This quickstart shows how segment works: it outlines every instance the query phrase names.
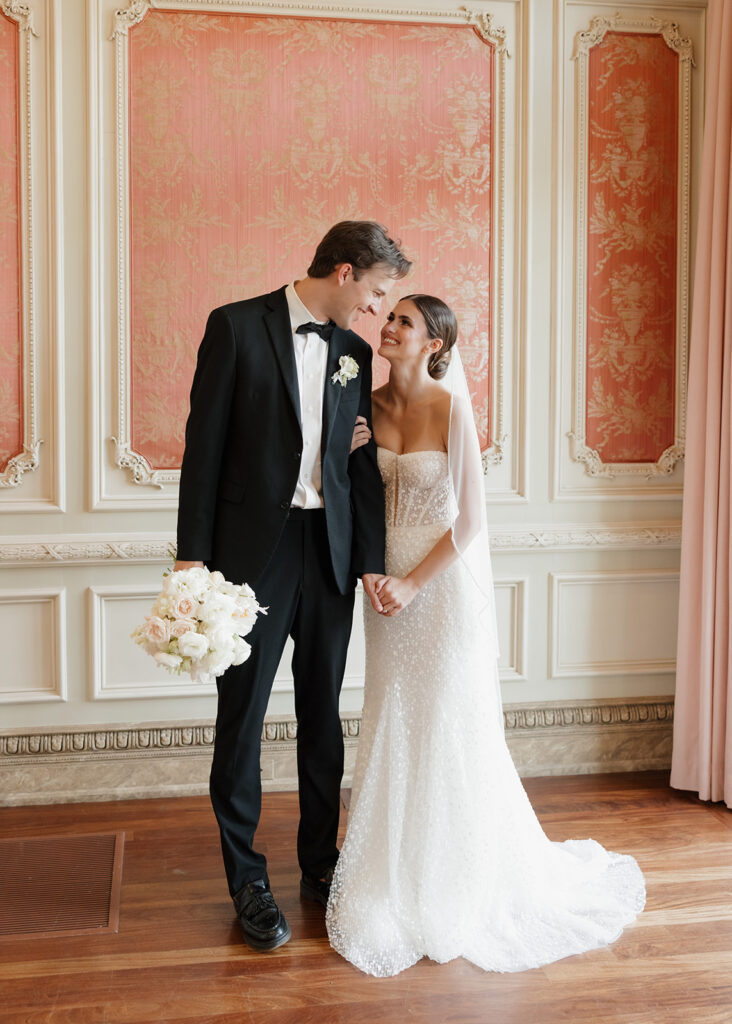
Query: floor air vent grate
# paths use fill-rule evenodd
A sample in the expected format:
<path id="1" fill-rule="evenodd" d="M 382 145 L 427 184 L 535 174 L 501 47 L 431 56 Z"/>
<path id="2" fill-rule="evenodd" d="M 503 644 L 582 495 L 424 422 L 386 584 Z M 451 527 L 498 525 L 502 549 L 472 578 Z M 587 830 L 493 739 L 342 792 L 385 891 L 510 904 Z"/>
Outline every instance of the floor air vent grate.
<path id="1" fill-rule="evenodd" d="M 0 840 L 0 937 L 31 935 L 39 937 L 116 932 L 118 927 L 124 832 L 103 834 L 31 837 Z"/>

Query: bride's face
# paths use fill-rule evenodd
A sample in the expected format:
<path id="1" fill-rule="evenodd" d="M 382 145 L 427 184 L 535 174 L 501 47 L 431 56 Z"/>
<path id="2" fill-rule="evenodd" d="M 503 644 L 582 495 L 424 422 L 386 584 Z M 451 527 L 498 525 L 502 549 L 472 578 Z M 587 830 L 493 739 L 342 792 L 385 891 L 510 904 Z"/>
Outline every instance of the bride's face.
<path id="1" fill-rule="evenodd" d="M 429 338 L 425 322 L 416 305 L 408 300 L 401 300 L 389 314 L 386 322 L 381 331 L 381 344 L 377 353 L 391 362 L 427 361 L 435 341 Z"/>

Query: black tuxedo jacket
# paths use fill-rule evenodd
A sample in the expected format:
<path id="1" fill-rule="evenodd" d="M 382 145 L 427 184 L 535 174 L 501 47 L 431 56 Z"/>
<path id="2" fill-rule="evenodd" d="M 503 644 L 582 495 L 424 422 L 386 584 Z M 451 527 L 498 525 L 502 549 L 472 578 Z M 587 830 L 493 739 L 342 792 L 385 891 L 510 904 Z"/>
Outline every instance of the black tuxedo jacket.
<path id="1" fill-rule="evenodd" d="M 202 560 L 234 582 L 249 582 L 253 587 L 275 551 L 296 487 L 303 447 L 297 375 L 285 287 L 269 294 L 223 306 L 211 312 L 199 353 L 192 389 L 180 483 L 176 557 L 182 560 Z M 354 584 L 354 578 L 367 572 L 384 573 L 384 496 L 373 440 L 349 455 L 356 415 L 364 415 L 371 427 L 372 349 L 355 333 L 335 327 L 330 341 L 323 401 L 322 482 L 330 555 L 338 589 L 345 594 Z M 331 381 L 343 354 L 355 357 L 360 373 L 343 387 Z"/>

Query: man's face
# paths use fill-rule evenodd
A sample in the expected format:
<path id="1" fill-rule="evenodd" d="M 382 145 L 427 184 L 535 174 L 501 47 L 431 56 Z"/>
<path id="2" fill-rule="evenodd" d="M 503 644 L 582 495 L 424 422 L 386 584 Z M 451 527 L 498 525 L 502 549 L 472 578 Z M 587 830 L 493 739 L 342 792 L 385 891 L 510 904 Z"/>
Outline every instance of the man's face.
<path id="1" fill-rule="evenodd" d="M 338 285 L 333 297 L 333 303 L 330 316 L 340 328 L 349 329 L 357 319 L 366 314 L 377 316 L 384 300 L 393 287 L 395 279 L 376 266 L 364 271 L 357 271 L 359 276 L 357 281 L 354 276 L 353 268 L 346 264 L 342 264 L 337 268 L 338 278 Z"/>

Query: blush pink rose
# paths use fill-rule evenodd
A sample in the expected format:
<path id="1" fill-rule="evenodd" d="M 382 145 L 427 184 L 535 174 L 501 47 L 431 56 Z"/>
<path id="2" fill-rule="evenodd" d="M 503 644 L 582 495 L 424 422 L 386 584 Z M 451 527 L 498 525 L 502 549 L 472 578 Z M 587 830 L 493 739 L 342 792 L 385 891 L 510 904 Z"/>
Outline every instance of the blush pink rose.
<path id="1" fill-rule="evenodd" d="M 179 638 L 189 631 L 196 632 L 197 624 L 195 620 L 190 618 L 180 618 L 182 619 L 177 619 L 170 625 L 170 635 L 174 638 Z"/>
<path id="2" fill-rule="evenodd" d="M 192 618 L 198 603 L 196 599 L 185 593 L 175 596 L 171 601 L 171 610 L 172 616 L 176 619 L 187 619 Z"/>
<path id="3" fill-rule="evenodd" d="M 152 643 L 162 645 L 168 643 L 170 638 L 170 628 L 167 620 L 156 616 L 147 617 L 143 632 L 147 640 Z"/>

